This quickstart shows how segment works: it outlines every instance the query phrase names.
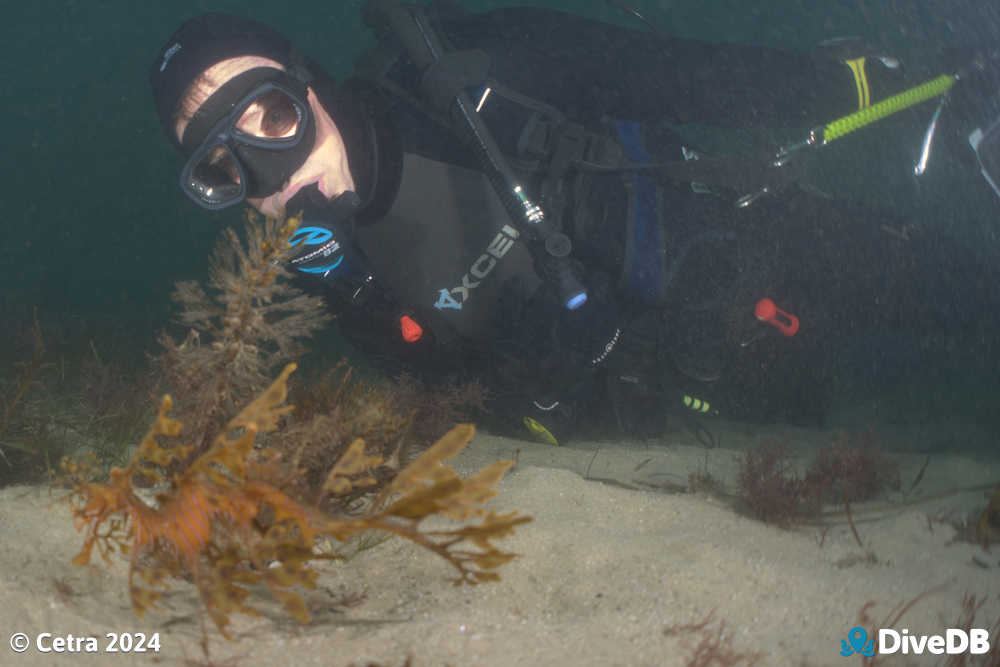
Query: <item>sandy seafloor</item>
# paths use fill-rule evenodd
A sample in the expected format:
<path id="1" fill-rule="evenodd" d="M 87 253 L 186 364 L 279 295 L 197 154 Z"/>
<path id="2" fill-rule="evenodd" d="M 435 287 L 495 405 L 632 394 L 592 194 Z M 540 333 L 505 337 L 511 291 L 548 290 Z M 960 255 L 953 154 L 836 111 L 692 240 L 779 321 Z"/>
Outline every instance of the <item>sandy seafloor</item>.
<path id="1" fill-rule="evenodd" d="M 236 619 L 236 641 L 212 637 L 212 664 L 257 665 L 403 665 L 507 666 L 544 665 L 687 665 L 702 636 L 696 631 L 667 634 L 666 628 L 703 621 L 708 614 L 734 651 L 758 655 L 760 665 L 859 665 L 859 657 L 841 658 L 840 643 L 870 600 L 872 618 L 883 619 L 892 607 L 931 589 L 896 625 L 912 634 L 940 634 L 957 620 L 965 592 L 987 599 L 976 625 L 989 627 L 1000 613 L 1000 551 L 952 541 L 953 529 L 929 517 L 961 517 L 985 505 L 984 491 L 968 492 L 913 506 L 897 504 L 951 489 L 1000 480 L 1000 461 L 963 452 L 961 431 L 950 427 L 879 430 L 901 465 L 902 487 L 908 489 L 930 450 L 937 450 L 916 490 L 854 508 L 865 550 L 859 547 L 843 520 L 835 519 L 823 539 L 817 525 L 785 530 L 739 515 L 724 497 L 664 491 L 665 481 L 684 485 L 690 472 L 706 468 L 732 490 L 738 451 L 776 437 L 806 456 L 837 437 L 834 431 L 715 424 L 722 446 L 709 452 L 685 431 L 642 443 L 584 443 L 558 448 L 479 433 L 455 465 L 466 473 L 498 458 L 518 458 L 490 507 L 519 510 L 536 518 L 501 545 L 523 555 L 502 569 L 502 583 L 453 588 L 447 563 L 405 540 L 394 538 L 350 561 L 322 565 L 321 590 L 336 595 L 364 591 L 368 599 L 353 608 L 317 614 L 310 626 L 300 626 L 266 605 L 264 617 Z M 0 490 L 0 624 L 6 644 L 11 633 L 97 636 L 103 647 L 108 632 L 160 632 L 159 654 L 42 654 L 33 646 L 21 655 L 0 644 L 0 665 L 178 664 L 202 659 L 196 598 L 189 586 L 178 584 L 167 598 L 168 610 L 137 619 L 127 599 L 125 563 L 79 568 L 69 562 L 81 545 L 64 504 L 54 503 L 48 489 L 22 486 Z M 895 657 L 886 664 L 942 664 L 945 656 Z M 876 562 L 863 562 L 867 550 Z"/>

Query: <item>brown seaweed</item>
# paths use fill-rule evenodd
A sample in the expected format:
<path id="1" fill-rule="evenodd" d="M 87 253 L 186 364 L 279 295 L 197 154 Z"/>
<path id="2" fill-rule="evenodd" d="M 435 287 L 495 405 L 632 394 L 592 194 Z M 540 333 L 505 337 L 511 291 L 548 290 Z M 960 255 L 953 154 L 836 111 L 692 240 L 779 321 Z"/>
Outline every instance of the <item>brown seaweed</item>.
<path id="1" fill-rule="evenodd" d="M 201 454 L 233 413 L 264 389 L 280 368 L 299 357 L 304 350 L 302 343 L 329 320 L 321 297 L 307 295 L 293 285 L 284 266 L 287 259 L 288 240 L 299 222 L 293 218 L 281 223 L 272 219 L 259 219 L 252 215 L 247 218 L 242 237 L 232 229 L 225 229 L 211 257 L 208 285 L 204 286 L 192 281 L 178 282 L 172 296 L 179 309 L 177 320 L 185 330 L 181 341 L 165 333 L 159 338 L 164 351 L 157 359 L 169 391 L 188 415 L 187 424 L 194 441 L 192 455 Z"/>
<path id="2" fill-rule="evenodd" d="M 853 434 L 842 431 L 834 443 L 820 450 L 807 471 L 804 478 L 806 495 L 815 503 L 857 502 L 870 500 L 886 490 L 900 490 L 899 464 L 888 457 L 879 445 L 874 429 L 870 428 Z"/>
<path id="3" fill-rule="evenodd" d="M 803 503 L 803 481 L 794 474 L 791 455 L 786 447 L 771 439 L 755 449 L 746 451 L 740 463 L 737 481 L 740 499 L 751 515 L 765 522 L 786 526 L 801 520 L 807 513 Z"/>
<path id="4" fill-rule="evenodd" d="M 209 284 L 180 283 L 174 295 L 187 333 L 180 342 L 165 334 L 161 339 L 164 351 L 158 360 L 169 393 L 162 398 L 152 425 L 125 466 L 112 468 L 105 482 L 90 464 L 64 459 L 75 523 L 85 539 L 75 564 L 88 564 L 95 548 L 105 561 L 118 552 L 130 558 L 129 591 L 134 611 L 141 616 L 160 601 L 164 590 L 178 579 L 193 582 L 210 617 L 226 637 L 231 614 L 258 614 L 250 599 L 261 586 L 293 617 L 305 623 L 311 617 L 303 592 L 316 586 L 315 561 L 341 557 L 319 548 L 316 542 L 341 541 L 370 530 L 405 537 L 442 557 L 455 568 L 457 585 L 498 580 L 496 569 L 514 557 L 493 544 L 530 517 L 484 510 L 481 505 L 497 493 L 493 488 L 513 462 L 499 461 L 464 480 L 444 461 L 458 454 L 474 435 L 474 426 L 458 424 L 407 465 L 399 453 L 418 430 L 410 427 L 419 412 L 400 413 L 390 387 L 376 390 L 342 376 L 332 392 L 301 392 L 310 399 L 302 415 L 292 415 L 287 383 L 303 341 L 327 320 L 323 301 L 296 290 L 282 266 L 296 221 L 248 220 L 243 236 L 227 229 L 213 256 Z M 422 523 L 434 515 L 460 522 L 456 528 L 427 529 Z M 373 501 L 361 512 L 346 502 L 361 495 Z"/>
<path id="5" fill-rule="evenodd" d="M 13 467 L 4 450 L 4 446 L 19 450 L 21 454 L 30 455 L 39 453 L 6 438 L 21 426 L 19 411 L 28 392 L 38 385 L 38 375 L 44 366 L 45 346 L 38 320 L 36 309 L 33 313 L 32 342 L 32 353 L 31 358 L 18 363 L 19 371 L 10 391 L 0 396 L 0 444 L 0 456 L 8 466 Z"/>
<path id="6" fill-rule="evenodd" d="M 1000 536 L 1000 486 L 995 491 L 990 497 L 988 504 L 981 512 L 975 524 L 975 532 L 977 540 L 987 549 L 989 544 L 997 541 Z"/>
<path id="7" fill-rule="evenodd" d="M 874 431 L 870 429 L 853 435 L 842 432 L 834 443 L 820 450 L 803 476 L 796 475 L 790 450 L 779 442 L 772 440 L 744 453 L 740 463 L 737 481 L 738 493 L 744 507 L 757 518 L 770 523 L 786 526 L 819 516 L 825 503 L 842 503 L 849 528 L 860 546 L 864 546 L 853 520 L 851 503 L 869 500 L 888 490 L 900 490 L 899 464 L 885 454 L 877 444 Z"/>
<path id="8" fill-rule="evenodd" d="M 664 629 L 664 635 L 668 637 L 680 637 L 688 640 L 688 654 L 684 664 L 688 667 L 734 667 L 738 665 L 752 666 L 760 663 L 766 657 L 760 652 L 745 652 L 736 650 L 733 645 L 733 637 L 731 633 L 727 633 L 725 621 L 715 622 L 715 610 L 711 610 L 701 621 L 687 624 L 674 624 Z M 697 639 L 697 643 L 693 644 L 692 639 Z"/>

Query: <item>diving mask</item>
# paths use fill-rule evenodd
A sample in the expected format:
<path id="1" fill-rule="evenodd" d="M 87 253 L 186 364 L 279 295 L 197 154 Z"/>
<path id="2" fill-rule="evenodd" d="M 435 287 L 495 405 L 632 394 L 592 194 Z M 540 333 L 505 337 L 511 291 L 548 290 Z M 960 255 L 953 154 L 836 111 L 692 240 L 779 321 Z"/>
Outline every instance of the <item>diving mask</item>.
<path id="1" fill-rule="evenodd" d="M 180 185 L 184 192 L 199 205 L 210 210 L 222 209 L 242 202 L 248 197 L 265 197 L 281 190 L 295 171 L 299 169 L 312 151 L 315 141 L 315 127 L 308 103 L 306 84 L 283 71 L 268 66 L 249 70 L 233 78 L 212 94 L 201 106 L 184 132 L 182 147 L 189 156 L 181 172 Z"/>
<path id="2" fill-rule="evenodd" d="M 1000 116 L 985 130 L 977 129 L 969 136 L 969 142 L 976 154 L 979 162 L 981 172 L 996 193 L 1000 197 Z"/>

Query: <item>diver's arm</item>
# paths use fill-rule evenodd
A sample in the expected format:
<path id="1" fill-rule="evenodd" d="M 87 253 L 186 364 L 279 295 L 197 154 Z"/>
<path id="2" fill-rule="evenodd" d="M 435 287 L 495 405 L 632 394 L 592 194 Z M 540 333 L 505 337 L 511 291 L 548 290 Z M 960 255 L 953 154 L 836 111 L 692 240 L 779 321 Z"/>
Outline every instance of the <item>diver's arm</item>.
<path id="1" fill-rule="evenodd" d="M 598 119 L 604 116 L 641 121 L 695 122 L 724 126 L 800 127 L 813 125 L 856 111 L 859 103 L 859 84 L 851 67 L 831 53 L 806 53 L 748 45 L 718 44 L 672 38 L 666 39 L 647 31 L 627 29 L 560 12 L 533 8 L 511 8 L 475 15 L 447 24 L 449 35 L 457 48 L 480 48 L 492 57 L 491 75 L 517 90 L 544 100 L 578 117 Z M 868 58 L 863 70 L 872 102 L 900 89 L 894 83 L 899 71 L 890 71 L 876 58 Z"/>

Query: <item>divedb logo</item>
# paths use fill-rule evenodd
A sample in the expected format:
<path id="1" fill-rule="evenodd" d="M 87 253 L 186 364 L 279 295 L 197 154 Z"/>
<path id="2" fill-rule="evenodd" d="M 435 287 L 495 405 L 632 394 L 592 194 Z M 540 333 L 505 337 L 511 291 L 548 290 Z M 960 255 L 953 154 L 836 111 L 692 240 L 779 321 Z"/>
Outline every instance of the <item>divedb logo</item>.
<path id="1" fill-rule="evenodd" d="M 945 631 L 945 635 L 910 635 L 905 627 L 901 632 L 891 629 L 880 629 L 878 635 L 879 654 L 891 654 L 896 653 L 920 655 L 926 653 L 937 655 L 944 654 L 959 654 L 967 652 L 974 654 L 985 654 L 990 650 L 989 635 L 987 629 L 973 629 L 967 630 L 950 628 Z"/>
<path id="2" fill-rule="evenodd" d="M 910 635 L 906 627 L 899 631 L 887 628 L 879 629 L 878 634 L 877 647 L 864 628 L 859 626 L 851 629 L 846 638 L 841 640 L 841 656 L 850 656 L 856 653 L 866 657 L 872 657 L 876 652 L 882 655 L 900 654 L 917 655 L 930 654 L 937 655 L 946 654 L 950 655 L 968 653 L 975 655 L 987 654 L 990 650 L 989 633 L 987 629 L 947 629 L 943 635 Z"/>

